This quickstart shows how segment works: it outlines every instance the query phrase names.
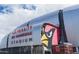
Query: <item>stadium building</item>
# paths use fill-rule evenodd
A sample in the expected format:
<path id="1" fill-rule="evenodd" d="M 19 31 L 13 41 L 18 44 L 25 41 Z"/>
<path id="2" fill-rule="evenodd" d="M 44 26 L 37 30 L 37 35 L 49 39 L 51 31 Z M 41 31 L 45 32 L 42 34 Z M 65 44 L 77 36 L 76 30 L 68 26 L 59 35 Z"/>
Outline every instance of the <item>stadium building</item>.
<path id="1" fill-rule="evenodd" d="M 32 20 L 21 25 L 15 29 L 10 33 L 3 38 L 0 44 L 0 49 L 2 52 L 3 53 L 17 54 L 21 53 L 25 54 L 23 53 L 28 54 L 36 54 L 51 53 L 71 53 L 78 52 L 78 50 L 77 48 L 77 52 L 75 48 L 74 50 L 73 47 L 77 47 L 78 48 L 79 44 L 78 40 L 79 38 L 78 33 L 79 35 L 78 31 L 79 29 L 78 25 L 79 11 L 78 5 L 76 8 L 72 8 L 72 7 L 64 9 L 49 13 L 45 15 L 43 15 L 34 19 L 32 19 Z M 65 52 L 64 45 L 66 45 L 65 48 L 68 46 L 69 46 Z M 63 47 L 63 49 L 59 49 L 61 48 Z"/>

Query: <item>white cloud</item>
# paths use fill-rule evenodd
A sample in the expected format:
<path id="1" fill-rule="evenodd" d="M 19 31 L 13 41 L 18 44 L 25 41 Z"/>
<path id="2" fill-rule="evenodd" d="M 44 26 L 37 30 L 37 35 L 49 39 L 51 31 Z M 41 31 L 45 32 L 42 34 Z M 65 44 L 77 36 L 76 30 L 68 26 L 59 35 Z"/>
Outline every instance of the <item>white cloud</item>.
<path id="1" fill-rule="evenodd" d="M 36 5 L 36 10 L 30 10 L 21 8 L 20 5 L 10 5 L 11 9 L 12 7 L 13 13 L 3 14 L 0 15 L 0 39 L 4 38 L 2 37 L 8 34 L 10 32 L 15 28 L 20 25 L 30 20 L 31 20 L 31 19 L 36 17 L 47 13 L 48 11 L 48 13 L 56 10 L 64 7 L 68 6 L 70 5 L 50 5 L 52 4 L 46 5 L 40 5 L 36 4 L 35 7 Z"/>

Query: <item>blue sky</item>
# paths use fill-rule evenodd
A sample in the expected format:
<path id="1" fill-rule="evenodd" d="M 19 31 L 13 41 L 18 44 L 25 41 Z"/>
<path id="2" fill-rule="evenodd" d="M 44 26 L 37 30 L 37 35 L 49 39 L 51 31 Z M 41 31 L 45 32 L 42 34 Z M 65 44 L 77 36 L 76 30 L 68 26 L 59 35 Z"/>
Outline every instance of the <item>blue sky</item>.
<path id="1" fill-rule="evenodd" d="M 33 5 L 35 4 L 0 4 L 0 39 L 1 39 L 6 35 L 12 31 L 14 30 L 12 29 L 14 29 L 18 26 L 19 26 L 24 23 L 28 21 L 41 15 L 46 14 L 50 12 L 52 12 L 56 10 L 70 6 L 71 5 L 66 5 L 56 4 L 58 5 L 48 4 L 49 5 L 41 4 L 42 5 L 37 4 Z"/>
<path id="2" fill-rule="evenodd" d="M 13 9 L 12 5 L 8 5 L 2 4 L 0 6 L 0 13 L 3 14 L 13 13 Z M 22 9 L 32 10 L 36 10 L 36 6 L 31 4 L 26 4 L 28 5 L 22 4 L 16 6 L 19 7 Z"/>

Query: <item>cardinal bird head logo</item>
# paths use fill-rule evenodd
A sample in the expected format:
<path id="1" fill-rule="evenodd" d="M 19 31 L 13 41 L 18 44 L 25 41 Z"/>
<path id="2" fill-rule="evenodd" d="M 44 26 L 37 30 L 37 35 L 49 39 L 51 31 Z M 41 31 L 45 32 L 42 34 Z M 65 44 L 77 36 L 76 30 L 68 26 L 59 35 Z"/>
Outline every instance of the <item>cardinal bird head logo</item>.
<path id="1" fill-rule="evenodd" d="M 41 36 L 42 43 L 44 47 L 48 48 L 51 43 L 52 45 L 52 40 L 53 34 L 55 30 L 52 24 L 46 23 L 44 23 L 42 27 Z"/>

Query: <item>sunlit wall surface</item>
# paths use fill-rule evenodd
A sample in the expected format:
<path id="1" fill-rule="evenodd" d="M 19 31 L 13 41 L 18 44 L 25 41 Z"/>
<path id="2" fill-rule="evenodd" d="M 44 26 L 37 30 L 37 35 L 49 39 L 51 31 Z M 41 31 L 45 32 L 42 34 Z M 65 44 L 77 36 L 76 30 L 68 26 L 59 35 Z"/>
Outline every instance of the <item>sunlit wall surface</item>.
<path id="1" fill-rule="evenodd" d="M 63 10 L 64 12 L 64 19 L 65 27 L 67 35 L 68 41 L 74 45 L 77 46 L 79 46 L 79 7 L 77 6 L 73 7 L 72 9 L 70 8 L 65 9 Z M 71 10 L 66 10 L 69 9 Z M 73 8 L 74 8 L 75 9 L 73 9 Z"/>

